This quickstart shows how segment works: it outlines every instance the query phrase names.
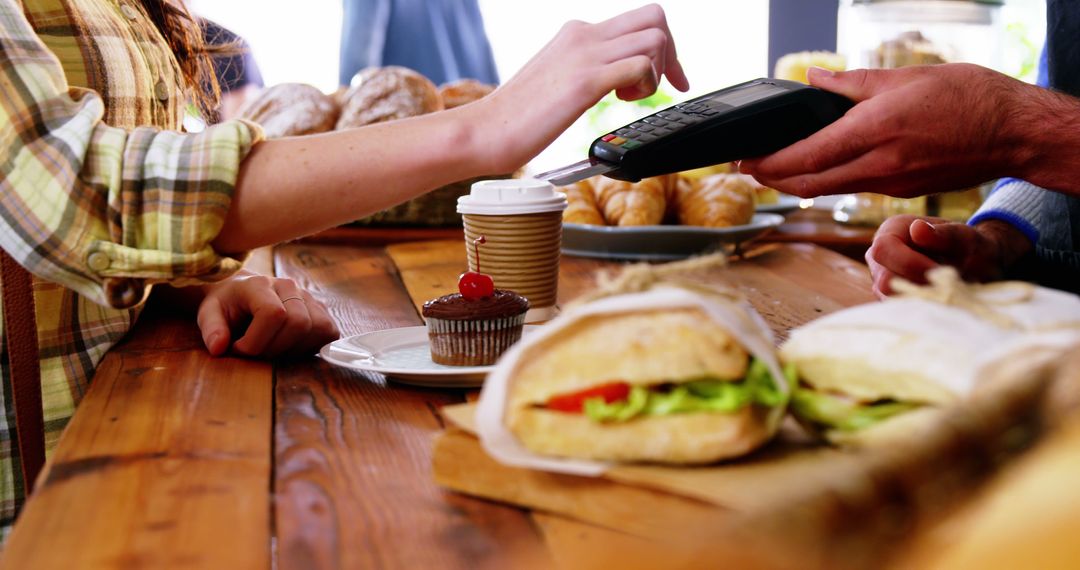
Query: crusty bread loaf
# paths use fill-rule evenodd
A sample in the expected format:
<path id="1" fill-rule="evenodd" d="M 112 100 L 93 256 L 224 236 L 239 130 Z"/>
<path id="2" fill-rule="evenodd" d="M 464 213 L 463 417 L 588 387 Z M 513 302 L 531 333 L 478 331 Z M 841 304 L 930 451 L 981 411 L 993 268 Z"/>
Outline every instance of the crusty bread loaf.
<path id="1" fill-rule="evenodd" d="M 359 72 L 349 90 L 345 93 L 341 114 L 336 126 L 337 129 L 351 128 L 415 116 L 442 110 L 443 106 L 438 90 L 432 82 L 418 72 L 398 66 L 368 68 Z"/>
<path id="2" fill-rule="evenodd" d="M 339 109 L 333 98 L 310 85 L 297 83 L 284 83 L 267 88 L 240 113 L 241 117 L 260 124 L 268 138 L 303 135 L 326 132 L 334 129 L 339 113 Z"/>
<path id="3" fill-rule="evenodd" d="M 439 92 L 445 108 L 450 109 L 461 106 L 479 99 L 489 94 L 494 91 L 495 86 L 472 79 L 463 79 L 446 83 L 439 87 Z"/>
<path id="4" fill-rule="evenodd" d="M 340 108 L 344 106 L 345 97 L 349 90 L 349 86 L 341 86 L 330 95 L 333 99 L 336 105 Z"/>

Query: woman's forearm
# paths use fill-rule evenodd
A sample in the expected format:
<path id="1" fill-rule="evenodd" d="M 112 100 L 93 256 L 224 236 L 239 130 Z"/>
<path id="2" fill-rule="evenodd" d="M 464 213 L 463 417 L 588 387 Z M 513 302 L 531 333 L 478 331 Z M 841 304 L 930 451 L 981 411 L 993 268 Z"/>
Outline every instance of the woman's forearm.
<path id="1" fill-rule="evenodd" d="M 690 87 L 678 61 L 663 9 L 654 3 L 595 24 L 571 21 L 506 84 L 477 102 L 447 111 L 335 133 L 270 141 L 257 145 L 243 163 L 226 220 L 213 246 L 221 252 L 237 252 L 302 236 L 360 218 L 449 183 L 478 176 L 512 172 L 541 151 L 599 99 L 611 91 L 630 100 L 651 94 L 665 75 L 675 87 L 685 92 Z"/>
<path id="2" fill-rule="evenodd" d="M 327 134 L 271 140 L 258 144 L 243 162 L 229 213 L 214 245 L 219 251 L 236 252 L 300 237 L 366 216 L 446 184 L 479 175 L 497 173 L 498 157 L 484 151 L 484 141 L 475 140 L 480 137 L 475 110 L 464 107 L 434 114 Z"/>

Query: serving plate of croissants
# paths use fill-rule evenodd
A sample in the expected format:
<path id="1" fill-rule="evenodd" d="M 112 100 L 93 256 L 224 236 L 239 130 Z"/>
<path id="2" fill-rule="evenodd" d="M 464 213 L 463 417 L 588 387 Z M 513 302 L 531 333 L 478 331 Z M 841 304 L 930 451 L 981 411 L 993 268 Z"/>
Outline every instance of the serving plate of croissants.
<path id="1" fill-rule="evenodd" d="M 564 212 L 563 250 L 565 254 L 610 259 L 659 260 L 678 259 L 752 239 L 780 225 L 785 218 L 779 213 L 757 212 L 759 186 L 744 175 L 724 172 L 705 176 L 674 174 L 644 179 L 636 184 L 598 176 L 561 188 L 567 195 L 569 206 Z"/>

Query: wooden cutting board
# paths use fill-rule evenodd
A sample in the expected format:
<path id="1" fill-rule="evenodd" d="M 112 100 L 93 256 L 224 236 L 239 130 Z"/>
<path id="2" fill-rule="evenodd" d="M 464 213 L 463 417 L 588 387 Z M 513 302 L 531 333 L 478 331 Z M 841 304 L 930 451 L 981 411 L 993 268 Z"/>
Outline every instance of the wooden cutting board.
<path id="1" fill-rule="evenodd" d="M 546 513 L 534 518 L 564 556 L 601 562 L 573 567 L 656 568 L 658 556 L 666 568 L 700 568 L 704 560 L 712 567 L 789 567 L 792 560 L 799 560 L 798 568 L 835 568 L 836 551 L 845 547 L 844 539 L 832 533 L 857 533 L 858 519 L 844 523 L 823 523 L 834 514 L 821 512 L 820 506 L 875 482 L 864 477 L 873 448 L 846 451 L 810 445 L 787 429 L 767 449 L 735 462 L 706 467 L 617 466 L 598 478 L 578 477 L 503 466 L 487 456 L 475 435 L 474 403 L 443 407 L 447 428 L 435 438 L 433 454 L 434 481 L 449 489 Z M 1074 484 L 1080 473 L 1080 418 L 1074 420 L 998 473 L 972 497 L 895 543 L 882 548 L 888 558 L 870 557 L 872 567 L 906 570 L 973 568 L 1075 568 L 1080 556 L 1080 543 L 1070 538 L 1080 522 L 1080 487 Z M 770 556 L 753 543 L 762 528 L 776 530 L 763 544 L 786 548 L 777 565 L 767 564 Z M 775 523 L 740 535 L 738 525 L 762 513 Z M 817 497 L 814 516 L 802 511 L 808 497 Z M 863 568 L 868 564 L 859 562 L 844 567 Z M 804 542 L 786 537 L 799 534 Z"/>
<path id="2" fill-rule="evenodd" d="M 637 536 L 654 538 L 676 530 L 723 523 L 734 515 L 780 507 L 809 488 L 820 488 L 842 475 L 859 454 L 818 445 L 809 441 L 793 425 L 786 425 L 778 439 L 761 451 L 738 461 L 703 467 L 617 466 L 598 478 L 547 473 L 501 465 L 485 453 L 475 435 L 474 403 L 443 407 L 442 412 L 450 427 L 434 441 L 433 472 L 437 484 L 462 492 L 558 514 Z"/>

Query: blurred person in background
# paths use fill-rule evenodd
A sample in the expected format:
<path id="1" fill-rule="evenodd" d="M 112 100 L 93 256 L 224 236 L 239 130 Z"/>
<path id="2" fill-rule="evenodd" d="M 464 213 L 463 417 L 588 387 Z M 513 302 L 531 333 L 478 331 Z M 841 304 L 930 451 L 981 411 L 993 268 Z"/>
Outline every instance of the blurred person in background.
<path id="1" fill-rule="evenodd" d="M 5 338 L 31 334 L 36 320 L 46 451 L 55 445 L 105 353 L 131 330 L 150 292 L 184 296 L 210 353 L 265 357 L 309 355 L 339 334 L 325 307 L 291 280 L 244 274 L 241 267 L 248 250 L 304 236 L 363 217 L 457 180 L 517 170 L 609 92 L 629 101 L 648 97 L 664 77 L 683 92 L 689 88 L 662 8 L 651 4 L 599 23 L 569 22 L 508 83 L 481 101 L 438 113 L 316 135 L 264 140 L 260 126 L 241 120 L 229 120 L 196 133 L 182 133 L 181 122 L 193 100 L 204 114 L 218 106 L 216 80 L 199 24 L 180 0 L 0 0 L 0 165 L 0 249 L 14 261 L 4 271 L 3 293 L 8 294 L 7 270 L 13 265 L 33 282 L 26 327 L 3 331 Z M 11 391 L 11 368 L 5 359 L 0 404 L 0 535 L 5 536 L 26 498 Z"/>
<path id="2" fill-rule="evenodd" d="M 437 85 L 461 79 L 472 79 L 495 86 L 500 82 L 477 0 L 343 0 L 343 26 L 342 30 L 339 79 L 342 86 L 348 86 L 356 73 L 366 67 L 397 65 L 418 71 Z"/>

